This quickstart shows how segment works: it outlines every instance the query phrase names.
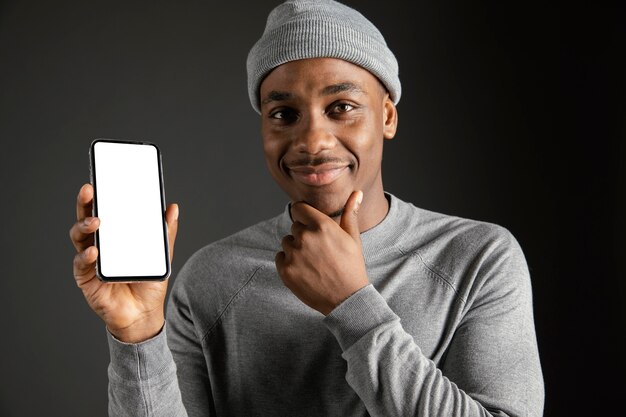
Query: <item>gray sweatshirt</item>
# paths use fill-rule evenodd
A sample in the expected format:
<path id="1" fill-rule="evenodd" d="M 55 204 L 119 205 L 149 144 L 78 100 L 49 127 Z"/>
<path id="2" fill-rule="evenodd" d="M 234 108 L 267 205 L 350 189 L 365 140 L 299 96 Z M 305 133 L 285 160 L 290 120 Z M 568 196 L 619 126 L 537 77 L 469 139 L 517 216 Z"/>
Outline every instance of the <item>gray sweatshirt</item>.
<path id="1" fill-rule="evenodd" d="M 167 312 L 167 327 L 155 338 L 139 344 L 123 344 L 109 335 L 111 362 L 109 368 L 109 412 L 111 416 L 425 416 L 542 416 L 544 389 L 533 321 L 531 284 L 525 258 L 516 240 L 506 229 L 492 224 L 443 215 L 419 209 L 390 195 L 390 209 L 384 221 L 361 235 L 370 285 L 358 291 L 326 317 L 304 305 L 283 285 L 273 262 L 283 236 L 290 233 L 291 221 L 287 208 L 283 214 L 200 249 L 183 267 L 172 289 Z"/>

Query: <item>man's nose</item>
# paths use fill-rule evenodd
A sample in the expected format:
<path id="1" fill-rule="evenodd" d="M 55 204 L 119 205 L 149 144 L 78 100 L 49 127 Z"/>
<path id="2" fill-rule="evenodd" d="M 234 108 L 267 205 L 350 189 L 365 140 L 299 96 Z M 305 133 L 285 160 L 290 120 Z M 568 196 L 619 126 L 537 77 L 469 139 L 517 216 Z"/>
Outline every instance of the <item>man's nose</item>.
<path id="1" fill-rule="evenodd" d="M 294 147 L 299 152 L 311 154 L 317 154 L 335 147 L 336 139 L 328 122 L 323 115 L 311 115 L 302 119 L 299 129 L 294 140 Z"/>

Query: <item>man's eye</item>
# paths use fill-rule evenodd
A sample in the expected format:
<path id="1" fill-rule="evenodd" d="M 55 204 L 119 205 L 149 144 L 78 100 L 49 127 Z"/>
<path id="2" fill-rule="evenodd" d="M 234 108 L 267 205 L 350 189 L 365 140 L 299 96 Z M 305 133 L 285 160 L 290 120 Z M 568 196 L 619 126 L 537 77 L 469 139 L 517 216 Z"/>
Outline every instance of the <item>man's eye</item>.
<path id="1" fill-rule="evenodd" d="M 271 112 L 269 116 L 270 118 L 279 120 L 284 121 L 289 121 L 294 120 L 296 116 L 294 111 L 287 109 L 282 109 Z"/>
<path id="2" fill-rule="evenodd" d="M 348 103 L 339 103 L 334 106 L 333 111 L 339 113 L 345 113 L 350 111 L 355 108 L 354 107 L 354 106 Z"/>

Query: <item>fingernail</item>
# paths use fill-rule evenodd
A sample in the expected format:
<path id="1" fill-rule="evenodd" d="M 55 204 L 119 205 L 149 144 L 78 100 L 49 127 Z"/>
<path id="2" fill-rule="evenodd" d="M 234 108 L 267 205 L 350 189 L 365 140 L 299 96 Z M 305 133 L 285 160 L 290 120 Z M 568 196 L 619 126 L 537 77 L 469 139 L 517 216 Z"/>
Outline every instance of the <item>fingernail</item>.
<path id="1" fill-rule="evenodd" d="M 357 205 L 360 205 L 362 203 L 363 197 L 363 192 L 361 191 L 359 191 L 359 193 L 357 197 Z"/>
<path id="2" fill-rule="evenodd" d="M 92 217 L 88 217 L 84 219 L 84 223 L 87 227 L 88 226 L 93 222 L 94 218 Z"/>

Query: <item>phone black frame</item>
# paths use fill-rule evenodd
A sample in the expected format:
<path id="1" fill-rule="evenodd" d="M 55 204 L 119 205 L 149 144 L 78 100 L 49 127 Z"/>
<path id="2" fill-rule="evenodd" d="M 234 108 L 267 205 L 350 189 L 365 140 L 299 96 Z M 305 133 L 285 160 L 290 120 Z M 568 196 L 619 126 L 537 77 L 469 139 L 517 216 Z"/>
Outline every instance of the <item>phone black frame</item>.
<path id="1" fill-rule="evenodd" d="M 159 147 L 154 143 L 147 141 L 99 138 L 92 141 L 89 149 L 90 159 L 90 179 L 94 191 L 92 208 L 93 216 L 98 217 L 97 190 L 97 180 L 95 170 L 95 145 L 100 142 L 153 146 L 156 150 L 158 161 L 158 171 L 162 219 L 163 235 L 165 246 L 166 273 L 161 276 L 118 276 L 110 277 L 106 276 L 101 273 L 99 235 L 99 230 L 95 231 L 95 245 L 98 249 L 98 255 L 96 263 L 96 274 L 101 281 L 108 282 L 131 282 L 154 281 L 163 281 L 170 277 L 171 271 L 170 253 L 167 224 L 165 216 L 166 206 L 162 162 L 162 155 Z"/>

